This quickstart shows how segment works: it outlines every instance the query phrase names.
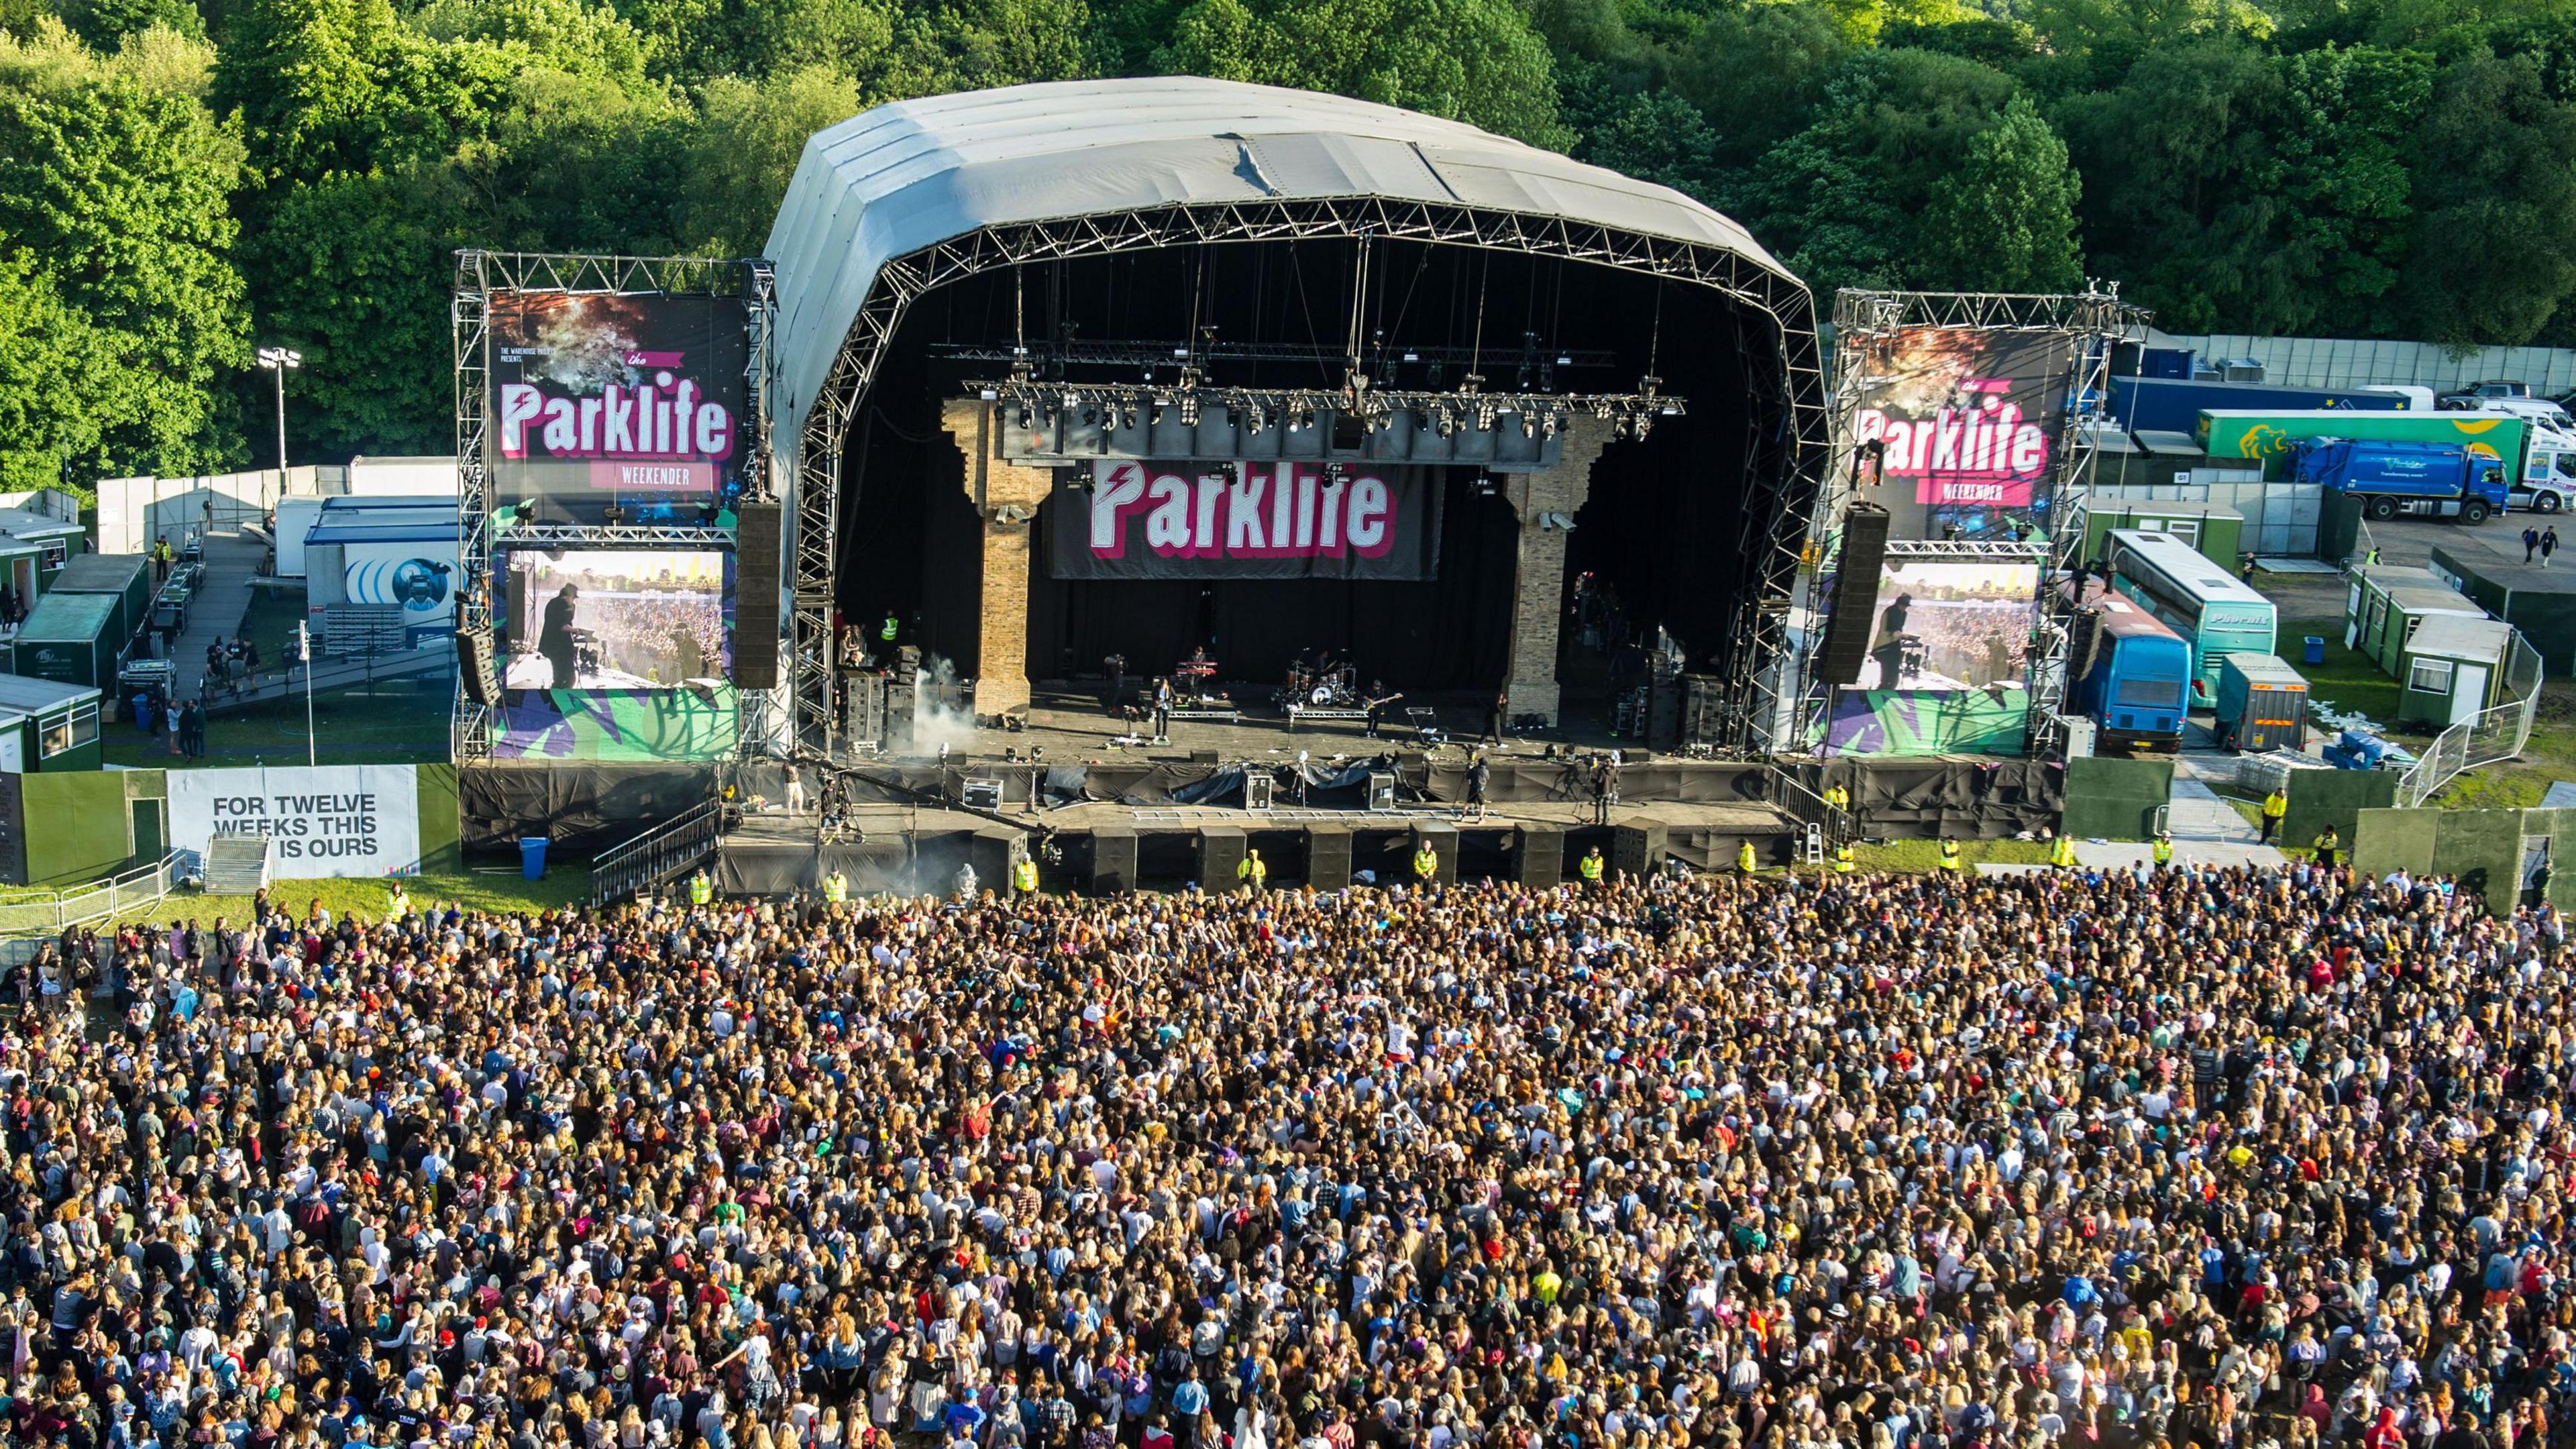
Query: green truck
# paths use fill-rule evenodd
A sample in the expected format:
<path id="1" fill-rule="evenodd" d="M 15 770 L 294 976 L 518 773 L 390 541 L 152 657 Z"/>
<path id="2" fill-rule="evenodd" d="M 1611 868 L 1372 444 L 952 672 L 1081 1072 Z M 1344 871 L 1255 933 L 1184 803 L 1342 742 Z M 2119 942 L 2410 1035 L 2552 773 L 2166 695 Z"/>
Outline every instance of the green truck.
<path id="1" fill-rule="evenodd" d="M 2286 478 L 2291 445 L 2304 440 L 2324 437 L 2456 445 L 2503 463 L 2512 506 L 2553 513 L 2576 503 L 2576 440 L 2555 431 L 2537 428 L 2525 418 L 2496 413 L 2449 411 L 2375 411 L 2346 409 L 2295 412 L 2205 411 L 2199 415 L 2195 438 L 2209 458 L 2260 459 L 2267 477 Z"/>

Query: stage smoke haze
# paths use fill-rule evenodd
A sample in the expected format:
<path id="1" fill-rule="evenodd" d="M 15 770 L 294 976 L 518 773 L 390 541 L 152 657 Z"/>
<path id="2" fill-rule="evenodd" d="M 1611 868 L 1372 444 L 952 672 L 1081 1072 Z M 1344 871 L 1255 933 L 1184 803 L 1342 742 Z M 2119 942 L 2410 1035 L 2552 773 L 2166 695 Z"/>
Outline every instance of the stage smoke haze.
<path id="1" fill-rule="evenodd" d="M 919 754 L 936 754 L 943 745 L 961 757 L 974 748 L 976 726 L 970 705 L 957 703 L 959 677 L 953 663 L 945 657 L 925 654 L 919 667 L 912 732 L 913 750 Z"/>

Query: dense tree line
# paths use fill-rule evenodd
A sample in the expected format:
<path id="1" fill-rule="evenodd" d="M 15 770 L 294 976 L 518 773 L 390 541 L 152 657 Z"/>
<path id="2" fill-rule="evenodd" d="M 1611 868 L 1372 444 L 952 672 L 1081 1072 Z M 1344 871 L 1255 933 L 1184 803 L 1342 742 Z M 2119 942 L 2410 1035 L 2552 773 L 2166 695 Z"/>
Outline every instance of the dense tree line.
<path id="1" fill-rule="evenodd" d="M 243 465 L 262 451 L 264 380 L 250 367 L 253 339 L 304 349 L 291 420 L 299 455 L 445 450 L 451 444 L 447 287 L 453 246 L 755 255 L 807 135 L 870 104 L 947 90 L 1101 74 L 1193 73 L 1329 90 L 1448 115 L 1680 188 L 1730 213 L 1815 284 L 2050 289 L 2112 276 L 2171 329 L 2410 337 L 2449 344 L 2576 341 L 2576 0 L 1993 0 L 1991 12 L 1947 0 L 364 0 L 0 0 L 0 487 Z"/>

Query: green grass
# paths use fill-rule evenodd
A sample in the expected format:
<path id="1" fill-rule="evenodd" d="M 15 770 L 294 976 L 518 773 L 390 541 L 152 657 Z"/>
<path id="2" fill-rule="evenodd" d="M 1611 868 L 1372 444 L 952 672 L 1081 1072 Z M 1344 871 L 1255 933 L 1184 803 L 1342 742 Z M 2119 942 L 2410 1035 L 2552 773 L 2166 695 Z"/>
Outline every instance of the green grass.
<path id="1" fill-rule="evenodd" d="M 272 667 L 285 656 L 286 645 L 293 638 L 296 627 L 307 618 L 307 599 L 301 590 L 253 586 L 250 602 L 239 624 L 230 633 L 248 637 L 258 646 L 264 667 Z"/>
<path id="2" fill-rule="evenodd" d="M 2536 711 L 2533 730 L 2522 755 L 2515 760 L 2465 771 L 2433 799 L 2442 808 L 2528 809 L 2536 807 L 2553 781 L 2576 780 L 2576 683 L 2546 682 Z"/>
<path id="3" fill-rule="evenodd" d="M 433 763 L 447 760 L 451 681 L 439 676 L 426 691 L 407 681 L 387 681 L 372 695 L 362 686 L 316 694 L 313 709 L 314 757 L 321 763 Z M 306 703 L 298 696 L 209 717 L 207 754 L 193 761 L 170 755 L 164 734 L 147 739 L 121 718 L 104 726 L 103 757 L 106 763 L 141 768 L 192 768 L 303 764 L 307 757 Z"/>
<path id="4" fill-rule="evenodd" d="M 2329 705 L 2340 713 L 2363 713 L 2387 732 L 2393 730 L 2401 692 L 2398 682 L 2381 670 L 2374 660 L 2342 645 L 2343 623 L 2340 618 L 2283 619 L 2277 629 L 2284 655 L 2296 658 L 2302 639 L 2313 635 L 2324 639 L 2324 662 L 2318 665 L 2296 664 L 2299 673 L 2308 679 L 2311 704 Z"/>
<path id="5" fill-rule="evenodd" d="M 1858 869 L 1870 872 L 1930 872 L 1939 868 L 1940 846 L 1938 840 L 1905 840 L 1874 844 L 1859 844 L 1853 850 Z M 2047 862 L 2050 846 L 2046 841 L 1998 840 L 1961 842 L 1963 857 L 1971 868 L 1980 863 L 2041 864 Z"/>
<path id="6" fill-rule="evenodd" d="M 586 864 L 553 866 L 544 881 L 524 882 L 515 870 L 504 873 L 427 874 L 404 879 L 404 886 L 416 910 L 458 902 L 470 910 L 530 912 L 587 902 L 591 882 Z M 339 919 L 354 913 L 375 920 L 386 913 L 390 883 L 378 878 L 330 878 L 273 882 L 270 898 L 301 919 L 316 898 Z M 250 918 L 252 902 L 250 897 L 183 894 L 170 896 L 155 906 L 122 914 L 118 919 L 166 923 L 174 919 L 209 925 L 219 917 L 237 924 Z"/>

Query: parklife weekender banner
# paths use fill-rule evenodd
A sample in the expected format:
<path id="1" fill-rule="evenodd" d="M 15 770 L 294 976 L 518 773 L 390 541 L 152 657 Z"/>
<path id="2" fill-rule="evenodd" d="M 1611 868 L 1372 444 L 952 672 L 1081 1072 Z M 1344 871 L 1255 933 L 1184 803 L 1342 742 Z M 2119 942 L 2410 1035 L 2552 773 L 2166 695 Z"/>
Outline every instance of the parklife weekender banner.
<path id="1" fill-rule="evenodd" d="M 202 855 L 218 836 L 263 835 L 271 837 L 272 874 L 282 878 L 397 875 L 417 872 L 420 864 L 419 804 L 415 767 L 408 765 L 185 770 L 168 771 L 168 804 L 173 847 Z"/>
<path id="2" fill-rule="evenodd" d="M 1347 579 L 1418 581 L 1436 577 L 1440 502 L 1437 478 L 1429 469 L 1280 461 L 1184 464 L 1097 459 L 1088 489 L 1060 487 L 1049 503 L 1052 575 L 1059 579 Z"/>
<path id="3" fill-rule="evenodd" d="M 583 524 L 603 522 L 612 505 L 630 522 L 693 521 L 709 503 L 728 505 L 739 496 L 748 459 L 747 314 L 740 298 L 639 293 L 526 292 L 494 293 L 488 304 L 490 379 L 487 455 L 494 508 L 534 508 L 539 521 Z"/>
<path id="4" fill-rule="evenodd" d="M 2066 425 L 2077 341 L 2074 333 L 1925 327 L 1900 329 L 1869 350 L 1853 428 L 1865 484 L 1873 471 L 1868 451 L 1877 447 L 1880 486 L 1874 498 L 1892 514 L 1891 538 L 1996 537 L 2045 525 L 2053 474 Z"/>

